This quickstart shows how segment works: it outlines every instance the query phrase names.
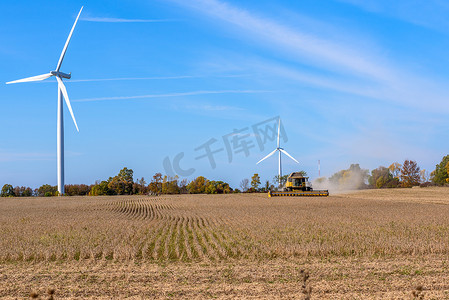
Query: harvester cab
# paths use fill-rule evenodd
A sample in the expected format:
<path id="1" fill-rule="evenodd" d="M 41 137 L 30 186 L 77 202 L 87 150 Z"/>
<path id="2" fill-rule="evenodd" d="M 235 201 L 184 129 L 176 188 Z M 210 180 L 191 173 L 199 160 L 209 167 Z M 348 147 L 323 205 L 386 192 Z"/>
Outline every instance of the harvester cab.
<path id="1" fill-rule="evenodd" d="M 283 188 L 279 191 L 269 191 L 268 195 L 269 197 L 284 196 L 306 196 L 325 197 L 329 196 L 328 190 L 313 190 L 312 185 L 309 181 L 309 177 L 305 177 L 302 172 L 294 172 L 289 175 L 285 184 Z"/>
<path id="2" fill-rule="evenodd" d="M 309 181 L 309 177 L 305 177 L 299 172 L 293 172 L 288 176 L 287 180 L 283 189 L 286 191 L 300 190 L 305 191 L 309 191 L 313 190 L 312 185 Z"/>

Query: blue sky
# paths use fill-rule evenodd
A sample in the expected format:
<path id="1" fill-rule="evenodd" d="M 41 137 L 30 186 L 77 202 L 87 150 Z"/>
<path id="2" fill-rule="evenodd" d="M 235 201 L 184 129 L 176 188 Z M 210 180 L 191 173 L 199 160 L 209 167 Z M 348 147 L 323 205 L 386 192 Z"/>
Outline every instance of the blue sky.
<path id="1" fill-rule="evenodd" d="M 148 181 L 155 172 L 165 173 L 164 160 L 171 162 L 180 153 L 185 153 L 179 163 L 182 170 L 192 169 L 189 179 L 202 175 L 211 179 L 224 180 L 236 188 L 240 181 L 258 172 L 265 181 L 277 174 L 277 160 L 273 157 L 256 166 L 258 160 L 275 148 L 275 140 L 266 140 L 262 150 L 251 126 L 280 116 L 285 130 L 284 148 L 299 161 L 299 165 L 287 158 L 283 160 L 284 173 L 304 169 L 312 178 L 317 177 L 317 161 L 321 160 L 322 175 L 329 176 L 355 162 L 368 169 L 407 159 L 416 160 L 422 168 L 432 171 L 449 149 L 448 91 L 449 5 L 441 1 L 408 1 L 316 0 L 288 1 L 155 0 L 151 1 L 1 1 L 0 7 L 0 90 L 2 109 L 0 121 L 0 183 L 37 187 L 45 183 L 56 185 L 56 121 L 57 87 L 54 77 L 39 83 L 3 84 L 8 81 L 45 73 L 55 68 L 66 38 L 80 8 L 84 8 L 61 69 L 64 73 L 72 72 L 72 79 L 65 81 L 80 131 L 76 130 L 65 106 L 66 183 L 92 183 L 114 175 L 125 166 L 134 170 L 135 178 L 144 176 Z M 223 136 L 239 136 L 252 146 L 247 153 L 234 151 L 231 160 Z M 223 150 L 214 154 L 215 169 L 207 158 L 195 159 L 205 153 L 195 149 L 214 139 L 211 148 Z"/>

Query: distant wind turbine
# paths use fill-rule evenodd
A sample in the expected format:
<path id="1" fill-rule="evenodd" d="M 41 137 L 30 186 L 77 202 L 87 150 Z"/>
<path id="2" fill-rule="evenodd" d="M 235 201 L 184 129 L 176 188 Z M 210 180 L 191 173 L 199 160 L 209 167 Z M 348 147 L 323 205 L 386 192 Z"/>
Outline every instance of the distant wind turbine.
<path id="1" fill-rule="evenodd" d="M 279 168 L 278 166 L 279 174 L 279 179 L 278 177 L 279 183 L 279 187 L 281 187 L 282 168 L 281 165 L 281 153 L 283 153 L 289 157 L 297 163 L 299 163 L 298 161 L 289 154 L 282 148 L 280 146 L 280 128 L 281 120 L 279 119 L 278 131 L 277 138 L 277 148 L 273 151 L 263 158 L 258 162 L 255 164 L 258 164 L 264 160 L 271 156 L 277 151 L 279 151 Z"/>
<path id="2" fill-rule="evenodd" d="M 73 25 L 65 44 L 56 67 L 56 71 L 50 71 L 49 73 L 26 78 L 5 83 L 8 84 L 24 82 L 41 81 L 53 76 L 55 77 L 58 83 L 58 99 L 57 122 L 57 164 L 58 186 L 59 195 L 64 195 L 64 139 L 63 116 L 63 106 L 62 99 L 64 98 L 78 133 L 79 131 L 65 86 L 61 78 L 70 79 L 71 77 L 71 73 L 67 74 L 60 71 L 61 66 L 70 41 L 75 27 L 83 8 L 82 6 Z"/>

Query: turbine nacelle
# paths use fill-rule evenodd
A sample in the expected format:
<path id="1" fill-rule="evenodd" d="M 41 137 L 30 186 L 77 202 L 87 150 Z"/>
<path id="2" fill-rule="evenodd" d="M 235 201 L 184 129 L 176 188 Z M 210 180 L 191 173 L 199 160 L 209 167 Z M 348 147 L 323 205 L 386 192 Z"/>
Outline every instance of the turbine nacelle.
<path id="1" fill-rule="evenodd" d="M 62 72 L 56 71 L 50 71 L 50 74 L 54 75 L 52 76 L 57 76 L 61 78 L 71 79 L 71 73 L 67 74 Z"/>

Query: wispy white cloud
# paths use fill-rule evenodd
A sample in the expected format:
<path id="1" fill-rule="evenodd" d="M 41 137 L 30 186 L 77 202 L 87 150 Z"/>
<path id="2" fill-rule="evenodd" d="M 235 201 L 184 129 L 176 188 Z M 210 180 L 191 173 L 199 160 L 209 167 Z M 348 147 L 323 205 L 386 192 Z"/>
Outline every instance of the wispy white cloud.
<path id="1" fill-rule="evenodd" d="M 381 14 L 390 17 L 396 18 L 407 22 L 441 31 L 448 32 L 449 20 L 447 16 L 449 13 L 449 5 L 448 1 L 432 0 L 394 1 L 386 0 L 338 0 L 338 1 L 350 4 L 369 12 Z"/>
<path id="2" fill-rule="evenodd" d="M 260 69 L 265 68 L 269 74 L 279 74 L 284 77 L 328 89 L 378 99 L 383 101 L 400 103 L 402 105 L 434 111 L 440 110 L 449 111 L 446 105 L 441 105 L 447 103 L 449 91 L 441 80 L 430 74 L 424 74 L 422 68 L 415 72 L 408 66 L 400 65 L 393 59 L 386 57 L 381 47 L 364 46 L 364 40 L 357 40 L 340 42 L 331 38 L 326 35 L 312 34 L 307 31 L 283 24 L 281 20 L 259 16 L 257 14 L 220 0 L 194 0 L 190 1 L 172 0 L 180 5 L 187 7 L 213 18 L 213 22 L 219 22 L 232 25 L 240 30 L 236 34 L 245 40 L 254 39 L 261 41 L 260 46 L 285 54 L 284 59 L 293 63 L 287 64 L 278 62 L 263 64 L 254 64 L 254 67 Z M 308 66 L 308 71 L 301 67 L 297 67 L 297 63 Z M 248 65 L 248 60 L 242 59 L 241 63 Z"/>
<path id="3" fill-rule="evenodd" d="M 176 97 L 191 96 L 205 95 L 216 94 L 242 94 L 265 93 L 271 92 L 273 91 L 261 90 L 218 90 L 214 91 L 202 91 L 182 92 L 178 93 L 158 94 L 154 94 L 131 96 L 121 96 L 111 97 L 89 98 L 73 100 L 73 102 L 88 102 L 100 101 L 123 100 L 141 99 L 156 98 Z"/>
<path id="4" fill-rule="evenodd" d="M 122 18 L 102 17 L 93 17 L 85 16 L 87 17 L 82 17 L 79 19 L 83 21 L 94 22 L 117 23 L 149 23 L 168 22 L 174 22 L 177 20 L 167 19 L 128 19 Z"/>
<path id="5" fill-rule="evenodd" d="M 366 76 L 372 79 L 379 80 L 383 80 L 394 77 L 390 69 L 385 67 L 378 57 L 372 57 L 369 52 L 363 53 L 336 40 L 326 39 L 293 28 L 283 24 L 280 22 L 266 17 L 262 17 L 233 5 L 217 0 L 196 0 L 188 1 L 172 0 L 179 4 L 193 9 L 220 21 L 233 25 L 240 29 L 239 34 L 245 34 L 246 38 L 260 40 L 264 47 L 274 48 L 278 51 L 283 51 L 302 62 L 305 60 L 317 66 L 330 70 L 362 76 Z"/>

